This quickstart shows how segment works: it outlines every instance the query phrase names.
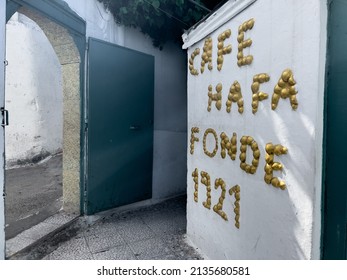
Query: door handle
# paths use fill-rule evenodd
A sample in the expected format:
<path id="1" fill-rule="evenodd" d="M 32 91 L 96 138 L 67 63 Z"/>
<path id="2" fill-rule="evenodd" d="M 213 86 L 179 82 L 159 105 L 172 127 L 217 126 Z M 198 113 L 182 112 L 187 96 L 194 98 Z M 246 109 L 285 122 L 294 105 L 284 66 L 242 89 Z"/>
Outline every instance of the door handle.
<path id="1" fill-rule="evenodd" d="M 3 119 L 1 125 L 4 127 L 9 125 L 9 115 L 8 110 L 7 110 L 3 107 L 1 107 L 0 110 L 3 117 Z"/>
<path id="2" fill-rule="evenodd" d="M 131 130 L 140 130 L 141 128 L 141 126 L 137 125 L 132 125 L 128 128 Z"/>

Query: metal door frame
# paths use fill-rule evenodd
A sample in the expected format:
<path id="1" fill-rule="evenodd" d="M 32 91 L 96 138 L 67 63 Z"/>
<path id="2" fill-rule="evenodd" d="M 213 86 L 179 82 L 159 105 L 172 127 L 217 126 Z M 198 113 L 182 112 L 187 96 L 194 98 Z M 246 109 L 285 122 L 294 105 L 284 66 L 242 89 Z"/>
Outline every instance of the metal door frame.
<path id="1" fill-rule="evenodd" d="M 4 129 L 1 125 L 0 132 L 0 152 L 1 156 L 0 161 L 0 218 L 0 260 L 3 260 L 5 257 L 5 222 L 4 199 L 4 167 L 5 163 L 4 152 Z M 0 19 L 4 19 L 0 21 L 0 83 L 0 107 L 4 107 L 5 87 L 5 46 L 6 48 L 5 41 L 5 27 L 6 23 L 5 19 L 6 9 L 6 2 L 1 0 L 0 7 Z"/>
<path id="2" fill-rule="evenodd" d="M 343 155 L 347 155 L 347 149 L 343 141 L 339 144 L 338 139 L 347 137 L 347 131 L 346 127 L 347 117 L 345 111 L 341 109 L 343 103 L 347 98 L 343 99 L 344 91 L 339 87 L 341 82 L 347 78 L 340 74 L 347 74 L 347 59 L 341 59 L 341 55 L 346 58 L 346 53 L 341 51 L 341 46 L 343 46 L 345 51 L 347 47 L 347 22 L 344 17 L 338 16 L 338 12 L 347 12 L 347 0 L 328 0 L 328 30 L 327 57 L 325 85 L 324 120 L 323 164 L 323 176 L 322 180 L 323 184 L 322 197 L 322 217 L 321 222 L 322 226 L 321 243 L 321 259 L 347 259 L 347 190 L 342 194 L 338 191 L 347 187 L 347 181 L 345 175 L 338 168 L 345 165 Z M 339 231 L 339 224 L 341 224 L 341 214 L 345 220 L 342 230 Z M 344 7 L 334 8 L 333 5 L 337 3 L 346 5 Z M 341 237 L 341 232 L 345 234 Z"/>

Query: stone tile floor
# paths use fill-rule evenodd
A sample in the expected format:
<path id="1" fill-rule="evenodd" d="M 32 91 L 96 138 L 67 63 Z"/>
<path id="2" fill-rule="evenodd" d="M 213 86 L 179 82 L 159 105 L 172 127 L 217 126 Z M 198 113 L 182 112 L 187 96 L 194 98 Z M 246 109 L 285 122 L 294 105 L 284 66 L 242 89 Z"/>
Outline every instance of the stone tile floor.
<path id="1" fill-rule="evenodd" d="M 185 235 L 186 231 L 186 197 L 178 197 L 159 204 L 139 209 L 116 214 L 109 214 L 103 217 L 88 227 L 83 229 L 74 237 L 64 243 L 60 244 L 58 248 L 43 258 L 45 260 L 68 260 L 72 259 L 85 260 L 91 259 L 100 260 L 133 260 L 137 259 L 142 260 L 151 259 L 160 260 L 203 259 L 192 247 L 187 244 Z"/>

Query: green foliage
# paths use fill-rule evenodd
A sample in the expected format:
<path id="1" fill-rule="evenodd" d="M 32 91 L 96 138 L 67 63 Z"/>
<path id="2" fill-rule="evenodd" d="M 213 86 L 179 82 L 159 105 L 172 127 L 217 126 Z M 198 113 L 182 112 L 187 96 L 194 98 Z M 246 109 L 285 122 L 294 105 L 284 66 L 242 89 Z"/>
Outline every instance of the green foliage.
<path id="1" fill-rule="evenodd" d="M 123 25 L 140 29 L 145 34 L 149 35 L 151 37 L 154 46 L 162 48 L 163 44 L 167 41 L 172 39 L 181 43 L 181 36 L 184 30 L 189 28 L 203 17 L 207 12 L 196 5 L 187 0 L 97 0 L 103 3 L 107 9 L 111 11 L 117 22 Z M 194 0 L 198 3 L 201 4 L 201 0 Z"/>

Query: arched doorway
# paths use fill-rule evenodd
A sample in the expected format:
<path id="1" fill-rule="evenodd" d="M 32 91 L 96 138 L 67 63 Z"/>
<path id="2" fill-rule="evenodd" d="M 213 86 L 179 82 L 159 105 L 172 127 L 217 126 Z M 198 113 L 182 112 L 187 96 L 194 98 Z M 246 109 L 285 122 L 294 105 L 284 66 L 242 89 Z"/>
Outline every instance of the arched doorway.
<path id="1" fill-rule="evenodd" d="M 37 224 L 60 210 L 62 206 L 62 179 L 63 109 L 62 76 L 61 66 L 57 56 L 46 36 L 36 23 L 21 13 L 15 13 L 6 25 L 6 58 L 9 63 L 6 69 L 5 100 L 5 107 L 11 114 L 9 125 L 5 128 L 5 143 L 6 167 L 5 171 L 6 199 L 6 239 L 10 239 L 25 230 Z"/>
<path id="2" fill-rule="evenodd" d="M 32 2 L 33 1 L 8 1 L 7 6 L 7 18 L 16 11 L 32 20 L 39 26 L 46 36 L 52 46 L 60 64 L 62 76 L 62 92 L 63 100 L 62 113 L 63 117 L 62 134 L 62 140 L 63 162 L 62 166 L 63 198 L 63 207 L 66 212 L 76 215 L 78 215 L 84 211 L 81 202 L 83 179 L 83 161 L 81 156 L 84 152 L 82 146 L 85 139 L 81 139 L 82 131 L 81 126 L 84 90 L 84 67 L 85 33 L 85 23 L 65 5 L 60 1 L 48 2 L 44 0 Z"/>
<path id="3" fill-rule="evenodd" d="M 73 38 L 69 33 L 67 29 L 63 27 L 37 12 L 28 8 L 22 7 L 18 11 L 37 23 L 45 34 L 52 46 L 58 58 L 61 65 L 63 94 L 63 202 L 65 211 L 72 213 L 79 214 L 80 210 L 80 131 L 81 109 L 80 86 L 80 66 L 81 60 L 79 52 Z"/>

